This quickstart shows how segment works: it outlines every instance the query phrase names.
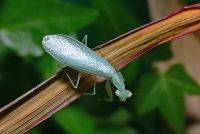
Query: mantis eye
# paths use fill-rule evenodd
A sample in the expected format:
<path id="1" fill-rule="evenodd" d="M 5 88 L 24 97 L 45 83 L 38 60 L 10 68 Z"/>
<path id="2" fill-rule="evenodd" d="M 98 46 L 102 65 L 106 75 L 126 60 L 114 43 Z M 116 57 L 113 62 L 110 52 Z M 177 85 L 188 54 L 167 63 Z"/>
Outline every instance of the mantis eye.
<path id="1" fill-rule="evenodd" d="M 120 96 L 119 90 L 116 90 L 115 92 L 116 96 Z"/>
<path id="2" fill-rule="evenodd" d="M 132 94 L 129 90 L 126 90 L 127 98 L 129 98 L 133 95 Z"/>
<path id="3" fill-rule="evenodd" d="M 126 98 L 129 98 L 133 95 L 132 94 L 129 90 L 125 90 L 125 94 Z M 118 97 L 122 96 L 122 92 L 121 94 L 119 90 L 116 90 L 115 92 L 116 96 L 120 96 Z"/>

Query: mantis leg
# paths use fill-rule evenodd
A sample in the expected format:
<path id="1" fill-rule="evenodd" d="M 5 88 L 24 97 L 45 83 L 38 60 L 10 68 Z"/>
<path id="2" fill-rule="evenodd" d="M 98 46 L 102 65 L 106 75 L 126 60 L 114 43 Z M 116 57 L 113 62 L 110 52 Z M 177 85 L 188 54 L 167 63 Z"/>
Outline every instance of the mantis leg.
<path id="1" fill-rule="evenodd" d="M 87 47 L 87 41 L 88 35 L 85 35 L 82 41 L 82 43 L 86 45 Z"/>
<path id="2" fill-rule="evenodd" d="M 113 94 L 110 82 L 108 79 L 106 82 L 106 90 L 108 97 L 105 97 L 105 100 L 111 102 L 113 101 Z"/>
<path id="3" fill-rule="evenodd" d="M 80 81 L 81 76 L 81 72 L 79 72 L 77 80 L 75 84 L 74 83 L 69 75 L 65 69 L 64 70 L 64 71 L 70 81 L 74 88 L 77 88 Z"/>
<path id="4" fill-rule="evenodd" d="M 93 92 L 91 93 L 84 93 L 84 95 L 95 95 L 96 93 L 96 76 L 94 76 L 94 85 Z"/>

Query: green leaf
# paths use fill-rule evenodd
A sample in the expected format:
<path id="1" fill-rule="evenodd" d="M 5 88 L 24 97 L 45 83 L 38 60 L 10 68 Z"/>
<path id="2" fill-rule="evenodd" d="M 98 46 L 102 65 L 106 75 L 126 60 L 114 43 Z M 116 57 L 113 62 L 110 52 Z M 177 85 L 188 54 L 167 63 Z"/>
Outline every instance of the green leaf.
<path id="1" fill-rule="evenodd" d="M 28 134 L 44 134 L 39 130 L 40 129 L 35 128 L 31 129 L 31 130 L 26 133 Z"/>
<path id="2" fill-rule="evenodd" d="M 87 114 L 79 109 L 75 108 L 69 108 L 69 107 L 66 109 L 64 109 L 59 112 L 54 116 L 54 120 L 67 132 L 68 132 L 72 134 L 94 134 L 94 123 L 92 117 Z"/>
<path id="3" fill-rule="evenodd" d="M 168 76 L 167 78 L 168 82 L 176 86 L 176 88 L 180 90 L 180 91 L 184 91 L 191 94 L 199 94 L 200 92 L 200 86 L 191 78 L 190 78 L 183 68 L 180 66 L 176 66 L 176 68 L 172 69 L 169 73 L 168 71 Z"/>
<path id="4" fill-rule="evenodd" d="M 99 36 L 101 36 L 102 39 L 106 41 L 113 38 L 117 36 L 134 28 L 135 27 L 139 26 L 140 22 L 137 19 L 133 18 L 126 8 L 124 7 L 122 2 L 118 0 L 94 0 L 93 3 L 94 7 L 95 7 L 99 10 L 100 14 L 100 16 L 96 23 L 97 28 L 100 33 Z"/>
<path id="5" fill-rule="evenodd" d="M 68 2 L 64 2 L 63 0 L 47 0 L 43 1 L 39 0 L 33 0 L 28 2 L 25 0 L 5 0 L 2 7 L 0 14 L 0 28 L 1 36 L 0 40 L 4 45 L 13 50 L 20 56 L 32 56 L 36 57 L 41 55 L 41 43 L 42 37 L 46 34 L 53 34 L 60 33 L 67 34 L 75 32 L 80 29 L 88 25 L 95 20 L 98 14 L 96 10 L 89 8 L 82 7 Z M 36 47 L 35 43 L 40 44 L 40 48 Z"/>
<path id="6" fill-rule="evenodd" d="M 107 120 L 109 123 L 120 125 L 124 125 L 126 123 L 131 120 L 131 113 L 129 113 L 126 109 L 122 108 L 121 108 L 118 110 L 110 116 Z"/>
<path id="7" fill-rule="evenodd" d="M 140 65 L 141 61 L 139 59 L 135 59 L 137 60 L 134 60 L 134 62 L 132 62 L 123 68 L 122 69 L 121 71 L 124 77 L 126 83 L 131 84 L 132 84 L 133 80 L 135 79 L 137 74 L 138 74 L 138 72 Z"/>
<path id="8" fill-rule="evenodd" d="M 138 105 L 138 113 L 142 114 L 147 113 L 151 110 L 155 108 L 159 109 L 166 120 L 170 125 L 176 132 L 177 133 L 183 133 L 184 128 L 185 116 L 184 101 L 183 97 L 185 93 L 200 93 L 200 86 L 191 79 L 186 73 L 182 67 L 183 66 L 174 66 L 170 71 L 165 74 L 162 75 L 152 74 L 145 75 L 140 85 L 140 89 L 139 93 L 143 94 L 141 95 L 143 96 L 135 96 L 137 97 Z"/>
<path id="9" fill-rule="evenodd" d="M 3 60 L 8 52 L 7 46 L 6 48 L 0 41 L 0 61 Z"/>
<path id="10" fill-rule="evenodd" d="M 33 42 L 31 34 L 29 32 L 21 31 L 12 31 L 12 32 L 5 29 L 1 29 L 3 30 L 0 30 L 0 39 L 5 46 L 13 50 L 19 54 L 19 56 L 25 57 L 29 56 L 38 57 L 42 55 L 42 49 L 39 47 L 34 43 Z"/>
<path id="11" fill-rule="evenodd" d="M 189 5 L 194 4 L 196 4 L 200 2 L 199 0 L 184 0 L 185 3 Z"/>
<path id="12" fill-rule="evenodd" d="M 42 73 L 43 80 L 44 79 L 46 79 L 52 75 L 56 72 L 58 72 L 58 71 L 62 69 L 60 68 L 59 67 L 59 62 L 56 61 L 56 60 L 46 53 L 45 54 L 36 61 L 35 61 L 37 64 L 37 66 L 36 66 L 40 73 L 41 71 Z"/>
<path id="13" fill-rule="evenodd" d="M 49 33 L 50 31 L 55 32 L 55 30 L 58 31 L 62 31 L 66 33 L 74 32 L 83 27 L 89 24 L 95 19 L 97 15 L 97 11 L 92 9 L 86 8 L 66 2 L 65 2 L 61 0 L 44 0 L 46 1 L 36 0 L 27 2 L 26 0 L 6 0 L 3 7 L 0 17 L 1 22 L 0 20 L 1 27 L 11 29 L 28 29 L 33 28 L 45 31 Z"/>
<path id="14" fill-rule="evenodd" d="M 110 127 L 99 129 L 98 128 L 97 134 L 138 134 L 138 132 L 132 128 L 130 127 L 124 126 L 126 127 L 119 126 L 121 127 L 111 127 L 110 125 Z"/>
<path id="15" fill-rule="evenodd" d="M 184 93 L 177 89 L 176 90 L 176 85 L 174 85 L 171 83 L 166 80 L 168 79 L 162 78 L 161 79 L 161 83 L 162 87 L 160 87 L 162 91 L 161 98 L 159 104 L 159 109 L 160 109 L 162 114 L 166 120 L 176 132 L 176 133 L 180 134 L 184 134 L 185 116 L 184 101 L 183 94 Z"/>
<path id="16" fill-rule="evenodd" d="M 153 109 L 158 106 L 160 98 L 160 87 L 162 86 L 159 81 L 159 77 L 157 75 L 153 74 L 146 74 L 143 78 L 140 84 L 140 88 L 139 91 L 136 91 L 136 94 L 142 94 L 138 96 L 135 96 L 137 100 L 137 104 L 139 108 L 138 111 L 141 114 L 147 113 L 151 111 Z"/>
<path id="17" fill-rule="evenodd" d="M 151 53 L 145 53 L 147 54 L 143 55 L 145 64 L 147 65 L 145 66 L 151 66 L 153 62 L 157 61 L 161 61 L 169 59 L 171 56 L 172 58 L 172 53 L 170 47 L 171 46 L 169 41 L 168 43 L 166 43 L 154 48 L 155 49 L 152 49 Z"/>

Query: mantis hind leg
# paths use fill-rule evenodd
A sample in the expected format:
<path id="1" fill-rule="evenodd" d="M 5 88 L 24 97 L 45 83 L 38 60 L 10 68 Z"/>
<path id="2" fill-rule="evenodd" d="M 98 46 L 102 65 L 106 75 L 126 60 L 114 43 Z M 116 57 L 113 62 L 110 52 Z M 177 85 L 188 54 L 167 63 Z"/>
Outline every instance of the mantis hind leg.
<path id="1" fill-rule="evenodd" d="M 96 93 L 96 76 L 94 76 L 94 87 L 92 92 L 90 93 L 84 93 L 84 95 L 95 95 Z"/>
<path id="2" fill-rule="evenodd" d="M 108 97 L 105 97 L 105 101 L 107 101 L 112 102 L 113 100 L 113 94 L 111 85 L 109 80 L 107 80 L 106 83 L 106 90 Z"/>
<path id="3" fill-rule="evenodd" d="M 70 81 L 74 88 L 77 88 L 80 81 L 81 76 L 81 72 L 79 72 L 76 83 L 74 83 L 69 75 L 65 69 L 64 70 L 64 71 Z"/>

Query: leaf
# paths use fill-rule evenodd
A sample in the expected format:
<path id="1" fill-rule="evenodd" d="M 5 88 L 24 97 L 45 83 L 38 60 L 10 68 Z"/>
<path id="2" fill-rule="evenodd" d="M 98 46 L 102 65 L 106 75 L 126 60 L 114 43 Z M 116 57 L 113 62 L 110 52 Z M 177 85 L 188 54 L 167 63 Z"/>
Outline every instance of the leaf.
<path id="1" fill-rule="evenodd" d="M 189 76 L 188 75 L 185 71 L 181 66 L 177 66 L 175 67 L 168 72 L 168 76 L 167 79 L 169 83 L 176 85 L 176 89 L 177 87 L 180 91 L 184 91 L 190 94 L 199 94 L 200 92 L 200 86 Z"/>
<path id="2" fill-rule="evenodd" d="M 3 60 L 8 52 L 7 50 L 8 50 L 0 41 L 0 61 Z"/>
<path id="3" fill-rule="evenodd" d="M 157 62 L 154 64 L 158 71 L 162 72 L 166 72 L 168 70 L 174 65 L 178 63 L 183 65 L 189 75 L 200 85 L 200 70 L 199 72 L 200 64 L 200 59 L 199 61 L 200 53 L 200 47 L 199 43 L 200 39 L 200 32 L 196 32 L 198 33 L 193 33 L 184 37 L 176 39 L 171 42 L 171 50 L 173 54 L 173 57 L 167 60 Z M 172 11 L 177 8 L 183 6 L 179 0 L 163 0 L 162 2 L 158 0 L 149 0 L 150 8 L 149 8 L 154 19 L 160 18 L 160 17 L 164 16 Z M 200 118 L 200 110 L 199 106 L 200 102 L 200 97 L 194 96 L 188 96 L 186 99 L 186 105 L 187 113 L 195 119 Z M 188 4 L 197 3 L 200 1 L 198 0 L 185 0 Z"/>
<path id="4" fill-rule="evenodd" d="M 136 103 L 138 106 L 139 107 L 138 112 L 141 114 L 147 113 L 151 111 L 153 109 L 158 106 L 159 102 L 158 100 L 160 100 L 160 92 L 157 91 L 160 91 L 159 86 L 160 88 L 159 77 L 153 74 L 146 74 L 143 78 L 140 85 L 140 90 L 136 92 L 138 93 L 136 94 L 141 94 L 141 96 L 136 96 L 138 103 Z"/>
<path id="5" fill-rule="evenodd" d="M 98 129 L 98 130 L 97 134 L 138 134 L 138 132 L 132 128 L 130 127 L 126 127 L 128 126 L 123 127 L 119 126 L 121 127 L 108 127 L 103 129 L 102 127 L 102 129 Z"/>
<path id="6" fill-rule="evenodd" d="M 26 133 L 29 134 L 43 134 L 40 130 L 36 128 L 35 130 L 35 128 Z"/>
<path id="7" fill-rule="evenodd" d="M 127 122 L 131 120 L 131 113 L 130 113 L 125 109 L 121 108 L 118 110 L 110 116 L 107 120 L 108 122 L 113 124 L 122 125 L 126 124 Z"/>
<path id="8" fill-rule="evenodd" d="M 47 78 L 53 74 L 54 73 L 62 69 L 60 68 L 59 67 L 59 62 L 58 62 L 49 55 L 45 53 L 42 57 L 37 60 L 37 66 L 36 66 L 40 73 L 41 71 L 42 73 L 42 75 L 43 79 Z"/>
<path id="9" fill-rule="evenodd" d="M 100 35 L 103 40 L 108 40 L 129 30 L 135 28 L 133 27 L 139 26 L 140 22 L 136 19 L 131 16 L 131 15 L 123 5 L 123 4 L 121 1 L 117 0 L 94 0 L 93 2 L 94 8 L 95 6 L 98 10 L 99 8 L 100 15 L 99 19 L 96 21 L 96 25 L 99 32 L 100 32 L 99 37 Z"/>
<path id="10" fill-rule="evenodd" d="M 12 31 L 12 32 L 5 29 L 1 29 L 3 30 L 0 30 L 0 39 L 5 46 L 13 50 L 17 53 L 20 55 L 18 56 L 24 57 L 31 56 L 38 57 L 42 55 L 42 51 L 40 47 L 36 46 L 33 42 L 31 34 L 29 32 L 21 31 Z"/>
<path id="11" fill-rule="evenodd" d="M 200 63 L 199 59 L 200 55 L 199 50 L 200 52 L 200 47 L 199 43 L 200 35 L 196 34 L 192 34 L 182 38 L 178 39 L 173 41 L 173 44 L 171 48 L 175 59 L 177 62 L 182 64 L 185 68 L 189 75 L 200 84 L 200 73 L 199 69 L 200 67 Z"/>
<path id="12" fill-rule="evenodd" d="M 28 2 L 25 0 L 6 0 L 3 7 L 0 17 L 1 27 L 11 29 L 27 29 L 31 28 L 45 31 L 49 33 L 50 31 L 53 32 L 61 30 L 59 31 L 65 31 L 65 33 L 67 33 L 74 32 L 90 23 L 95 19 L 97 15 L 97 11 L 88 8 L 84 8 L 80 6 L 72 4 L 68 2 L 65 2 L 61 0 L 48 0 L 44 1 L 36 0 Z"/>
<path id="13" fill-rule="evenodd" d="M 185 122 L 185 116 L 184 101 L 182 93 L 179 90 L 175 88 L 173 88 L 173 86 L 175 87 L 176 86 L 169 83 L 164 79 L 163 78 L 162 83 L 162 90 L 166 90 L 162 92 L 160 101 L 159 106 L 160 111 L 161 109 L 161 114 L 163 115 L 165 119 L 174 130 L 179 134 L 183 134 Z"/>
<path id="14" fill-rule="evenodd" d="M 83 111 L 80 110 L 75 108 L 69 108 L 69 107 L 66 109 L 64 109 L 57 113 L 54 117 L 55 122 L 57 122 L 66 132 L 66 133 L 68 132 L 72 134 L 94 134 L 94 123 L 92 118 Z"/>
<path id="15" fill-rule="evenodd" d="M 184 127 L 185 117 L 184 102 L 183 97 L 185 93 L 200 93 L 200 88 L 197 83 L 194 82 L 185 72 L 181 66 L 174 66 L 170 71 L 165 74 L 161 75 L 151 74 L 145 75 L 140 85 L 140 93 L 145 94 L 142 96 L 137 96 L 138 98 L 137 99 L 139 104 L 138 109 L 138 113 L 142 114 L 147 113 L 153 109 L 158 108 L 161 112 L 164 117 L 171 127 L 178 133 L 183 133 Z"/>
<path id="16" fill-rule="evenodd" d="M 171 51 L 172 49 L 173 57 L 169 60 L 158 63 L 160 64 L 156 64 L 156 66 L 158 69 L 159 70 L 163 70 L 163 68 L 165 68 L 164 71 L 167 70 L 177 63 L 181 63 L 189 74 L 195 80 L 200 84 L 200 72 L 199 70 L 200 66 L 200 62 L 199 58 L 200 56 L 200 52 L 199 54 L 200 48 L 199 41 L 200 37 L 199 33 L 195 34 L 195 33 L 183 37 L 172 41 Z M 153 18 L 154 19 L 156 19 L 162 17 L 176 9 L 182 6 L 179 0 L 170 0 L 165 0 L 161 2 L 158 0 L 149 0 L 150 7 L 150 11 Z"/>
<path id="17" fill-rule="evenodd" d="M 156 49 L 151 50 L 151 52 L 144 55 L 144 61 L 146 65 L 147 63 L 147 66 L 152 66 L 152 62 L 153 63 L 157 61 L 166 60 L 170 58 L 171 56 L 172 58 L 172 54 L 170 48 L 170 43 L 166 43 L 160 46 L 155 48 Z"/>
<path id="18" fill-rule="evenodd" d="M 133 80 L 137 77 L 136 76 L 138 73 L 139 67 L 140 69 L 141 61 L 138 59 L 135 60 L 135 61 L 131 63 L 127 66 L 124 67 L 121 71 L 125 79 L 125 82 L 129 84 L 132 84 Z"/>
<path id="19" fill-rule="evenodd" d="M 41 39 L 45 34 L 60 33 L 68 34 L 76 31 L 86 26 L 96 19 L 98 12 L 95 10 L 90 8 L 86 8 L 60 0 L 48 0 L 44 1 L 36 0 L 27 2 L 26 0 L 6 0 L 3 5 L 0 14 L 0 27 L 1 37 L 0 39 L 4 45 L 10 48 L 15 51 L 18 55 L 23 57 L 32 55 L 36 57 L 41 56 L 42 52 L 35 44 L 41 44 Z"/>
<path id="20" fill-rule="evenodd" d="M 189 5 L 197 3 L 199 3 L 199 0 L 184 0 L 184 2 L 185 2 Z"/>

